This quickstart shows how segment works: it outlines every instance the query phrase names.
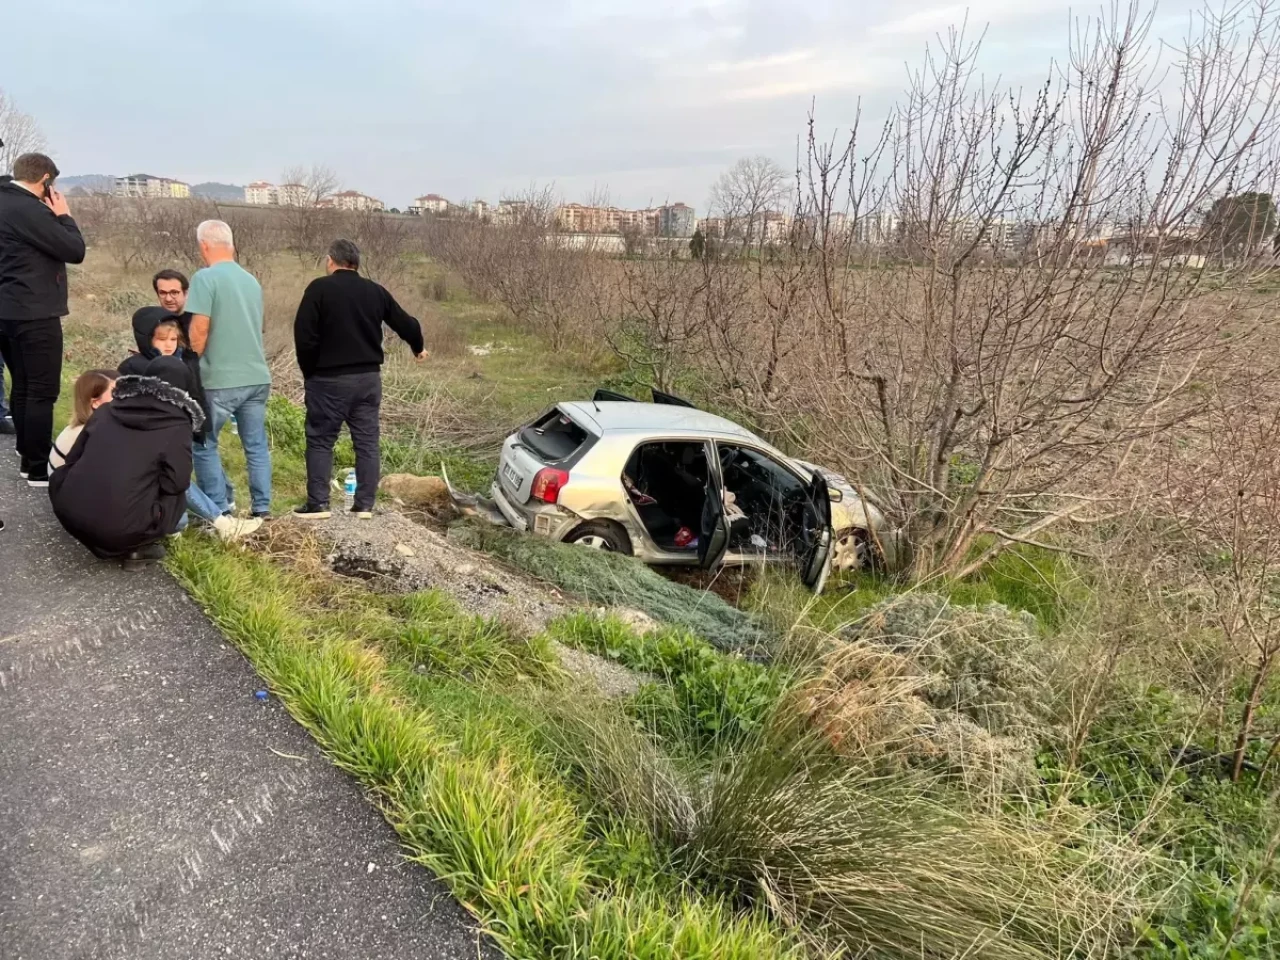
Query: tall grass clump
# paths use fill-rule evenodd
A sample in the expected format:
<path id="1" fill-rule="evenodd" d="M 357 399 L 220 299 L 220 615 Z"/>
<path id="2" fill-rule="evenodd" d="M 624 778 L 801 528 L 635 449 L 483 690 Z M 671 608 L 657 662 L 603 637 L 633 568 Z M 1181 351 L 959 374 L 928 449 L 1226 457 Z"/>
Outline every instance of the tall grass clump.
<path id="1" fill-rule="evenodd" d="M 580 701 L 543 704 L 545 735 L 588 795 L 599 798 L 617 818 L 643 826 L 687 882 L 736 902 L 768 909 L 777 920 L 804 932 L 814 949 L 887 960 L 951 960 L 963 956 L 1012 960 L 1108 957 L 1131 935 L 1131 921 L 1148 911 L 1146 858 L 1098 828 L 1039 822 L 1015 813 L 985 814 L 951 802 L 939 781 L 919 773 L 882 776 L 867 765 L 838 756 L 784 697 L 762 731 L 703 770 L 688 771 L 672 760 L 651 738 L 598 705 Z"/>

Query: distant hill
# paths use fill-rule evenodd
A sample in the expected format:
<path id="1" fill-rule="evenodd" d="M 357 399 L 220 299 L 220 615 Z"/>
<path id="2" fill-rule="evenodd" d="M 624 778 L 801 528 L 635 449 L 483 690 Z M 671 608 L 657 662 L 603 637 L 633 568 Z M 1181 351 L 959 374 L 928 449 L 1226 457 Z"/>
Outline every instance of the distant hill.
<path id="1" fill-rule="evenodd" d="M 116 178 L 112 175 L 90 174 L 91 175 L 68 176 L 59 176 L 57 185 L 64 193 L 68 193 L 77 188 L 86 193 L 110 193 L 114 192 Z"/>
<path id="2" fill-rule="evenodd" d="M 191 186 L 192 195 L 212 200 L 231 202 L 243 202 L 245 197 L 244 188 L 240 186 L 215 182 L 207 182 Z"/>

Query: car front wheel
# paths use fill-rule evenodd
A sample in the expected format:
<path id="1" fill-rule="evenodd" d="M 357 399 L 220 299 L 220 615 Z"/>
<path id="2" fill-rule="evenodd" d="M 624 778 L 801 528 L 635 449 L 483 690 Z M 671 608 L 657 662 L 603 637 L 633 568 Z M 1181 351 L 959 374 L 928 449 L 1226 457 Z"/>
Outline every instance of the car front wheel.
<path id="1" fill-rule="evenodd" d="M 868 571 L 876 569 L 878 564 L 875 548 L 867 531 L 861 528 L 849 527 L 836 532 L 833 547 L 832 572 Z"/>
<path id="2" fill-rule="evenodd" d="M 600 550 L 630 555 L 633 551 L 629 536 L 620 525 L 607 521 L 590 521 L 578 527 L 565 538 L 565 542 Z"/>

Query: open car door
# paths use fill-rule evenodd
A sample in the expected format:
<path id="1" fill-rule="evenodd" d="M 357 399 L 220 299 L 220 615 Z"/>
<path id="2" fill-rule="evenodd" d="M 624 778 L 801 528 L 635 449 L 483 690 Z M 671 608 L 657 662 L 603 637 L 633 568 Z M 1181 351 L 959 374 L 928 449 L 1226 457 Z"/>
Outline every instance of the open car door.
<path id="1" fill-rule="evenodd" d="M 833 538 L 830 491 L 825 478 L 816 469 L 813 473 L 804 514 L 805 536 L 800 547 L 799 568 L 803 583 L 815 593 L 820 593 L 824 587 L 830 568 L 829 562 L 833 546 Z"/>
<path id="2" fill-rule="evenodd" d="M 724 506 L 723 485 L 718 471 L 712 463 L 713 457 L 708 457 L 707 479 L 698 546 L 699 564 L 702 569 L 713 569 L 719 566 L 728 551 L 730 535 L 729 524 Z"/>
<path id="3" fill-rule="evenodd" d="M 633 398 L 618 392 L 602 388 L 598 388 L 593 395 L 593 402 L 608 402 L 613 401 L 636 402 Z"/>
<path id="4" fill-rule="evenodd" d="M 656 404 L 662 404 L 679 406 L 696 409 L 693 404 L 681 398 L 658 390 L 655 387 L 652 391 L 652 402 Z"/>

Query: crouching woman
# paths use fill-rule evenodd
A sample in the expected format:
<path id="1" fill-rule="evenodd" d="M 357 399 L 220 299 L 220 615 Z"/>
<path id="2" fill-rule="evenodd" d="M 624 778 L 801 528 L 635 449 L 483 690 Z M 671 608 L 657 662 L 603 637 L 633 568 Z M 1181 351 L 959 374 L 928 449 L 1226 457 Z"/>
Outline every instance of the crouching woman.
<path id="1" fill-rule="evenodd" d="M 166 553 L 160 541 L 175 531 L 187 507 L 186 495 L 192 471 L 192 433 L 203 427 L 204 417 L 200 404 L 183 388 L 189 381 L 183 361 L 172 357 L 160 357 L 149 362 L 143 375 L 121 376 L 115 383 L 113 402 L 95 411 L 50 482 L 50 496 L 54 513 L 66 530 L 99 558 L 124 560 L 126 569 L 138 569 L 144 562 L 162 559 Z"/>

